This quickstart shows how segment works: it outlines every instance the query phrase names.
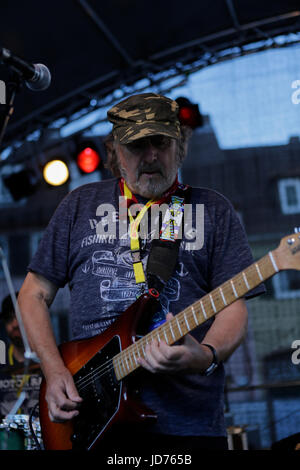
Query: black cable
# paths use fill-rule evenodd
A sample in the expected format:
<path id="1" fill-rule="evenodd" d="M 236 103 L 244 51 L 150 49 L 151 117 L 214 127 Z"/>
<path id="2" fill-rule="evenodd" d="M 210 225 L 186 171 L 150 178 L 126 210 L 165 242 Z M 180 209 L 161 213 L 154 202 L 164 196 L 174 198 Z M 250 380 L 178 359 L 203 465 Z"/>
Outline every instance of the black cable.
<path id="1" fill-rule="evenodd" d="M 36 409 L 39 405 L 39 403 L 36 403 L 34 407 L 31 410 L 29 418 L 29 423 L 30 431 L 35 443 L 37 450 L 43 450 L 37 437 L 34 430 L 32 422 L 33 416 Z"/>

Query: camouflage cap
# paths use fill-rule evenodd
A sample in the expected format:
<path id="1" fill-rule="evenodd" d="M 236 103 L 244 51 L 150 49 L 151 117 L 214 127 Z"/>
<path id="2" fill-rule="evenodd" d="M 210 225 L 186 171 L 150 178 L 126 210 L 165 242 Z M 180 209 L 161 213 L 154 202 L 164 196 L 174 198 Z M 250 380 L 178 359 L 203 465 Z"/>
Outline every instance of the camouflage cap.
<path id="1" fill-rule="evenodd" d="M 127 144 L 135 140 L 149 136 L 160 134 L 177 139 L 180 137 L 180 124 L 178 118 L 178 111 L 179 107 L 176 102 L 164 96 L 152 93 L 145 93 L 132 96 L 113 106 L 107 113 L 109 121 L 113 123 L 113 134 L 121 144 Z"/>

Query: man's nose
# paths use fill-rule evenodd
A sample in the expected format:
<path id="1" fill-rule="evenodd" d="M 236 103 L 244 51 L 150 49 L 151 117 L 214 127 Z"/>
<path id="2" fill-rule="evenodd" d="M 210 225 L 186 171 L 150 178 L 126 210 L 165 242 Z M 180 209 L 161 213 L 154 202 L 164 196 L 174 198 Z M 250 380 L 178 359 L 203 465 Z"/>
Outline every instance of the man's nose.
<path id="1" fill-rule="evenodd" d="M 150 142 L 149 142 L 145 150 L 144 157 L 144 161 L 146 161 L 150 163 L 157 160 L 158 154 L 157 148 Z"/>

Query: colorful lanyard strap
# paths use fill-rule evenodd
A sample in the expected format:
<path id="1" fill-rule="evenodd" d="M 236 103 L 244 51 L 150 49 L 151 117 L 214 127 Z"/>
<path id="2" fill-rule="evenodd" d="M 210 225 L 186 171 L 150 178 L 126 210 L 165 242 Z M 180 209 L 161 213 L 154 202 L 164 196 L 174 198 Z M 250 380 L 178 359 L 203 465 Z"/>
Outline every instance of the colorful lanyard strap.
<path id="1" fill-rule="evenodd" d="M 130 211 L 130 207 L 128 207 L 128 214 L 130 222 L 130 245 L 133 263 L 133 266 L 135 278 L 137 284 L 144 283 L 146 280 L 140 254 L 140 245 L 138 231 L 139 226 L 142 219 L 144 215 L 151 205 L 157 202 L 157 201 L 151 199 L 144 205 L 138 215 L 134 218 Z M 124 196 L 127 200 L 131 201 L 133 200 L 133 196 L 125 181 L 124 182 Z"/>
<path id="2" fill-rule="evenodd" d="M 134 203 L 139 203 L 128 187 L 123 177 L 120 181 L 120 186 L 121 192 L 126 199 L 130 224 L 130 245 L 135 279 L 137 284 L 146 283 L 146 278 L 141 260 L 139 235 L 138 230 L 142 219 L 149 208 L 154 204 L 160 204 L 168 200 L 172 196 L 173 204 L 175 203 L 175 214 L 173 213 L 173 209 L 170 210 L 171 216 L 169 222 L 163 224 L 161 235 L 161 239 L 170 239 L 174 241 L 174 221 L 176 230 L 176 212 L 182 213 L 183 207 L 178 208 L 179 201 L 182 205 L 184 200 L 173 195 L 176 191 L 179 185 L 179 184 L 177 179 L 169 190 L 158 200 L 149 200 L 142 208 L 136 217 L 134 218 L 130 210 L 130 206 Z M 172 234 L 168 233 L 171 229 Z"/>

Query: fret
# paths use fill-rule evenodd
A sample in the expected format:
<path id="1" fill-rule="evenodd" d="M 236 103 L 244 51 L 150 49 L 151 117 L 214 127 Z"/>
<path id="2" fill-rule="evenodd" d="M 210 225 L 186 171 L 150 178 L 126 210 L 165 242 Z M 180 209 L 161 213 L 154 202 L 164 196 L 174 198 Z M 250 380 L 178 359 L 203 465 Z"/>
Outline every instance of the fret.
<path id="1" fill-rule="evenodd" d="M 117 378 L 121 378 L 121 375 L 120 366 L 119 362 L 115 360 L 115 357 L 113 361 L 114 369 L 115 369 Z"/>
<path id="2" fill-rule="evenodd" d="M 132 360 L 132 357 L 129 350 L 129 357 L 128 355 L 131 365 L 131 367 L 134 367 Z"/>
<path id="3" fill-rule="evenodd" d="M 245 284 L 248 290 L 250 290 L 250 287 L 246 276 L 244 272 L 242 273 Z"/>
<path id="4" fill-rule="evenodd" d="M 199 323 L 195 313 L 193 305 L 191 307 L 193 316 L 194 318 L 194 322 L 195 320 L 196 325 L 199 325 Z"/>
<path id="5" fill-rule="evenodd" d="M 227 304 L 223 291 L 221 287 L 219 289 L 222 299 L 223 302 L 226 307 Z"/>
<path id="6" fill-rule="evenodd" d="M 233 281 L 231 279 L 230 283 L 231 281 L 231 285 L 235 296 L 237 299 L 239 297 L 235 288 Z"/>
<path id="7" fill-rule="evenodd" d="M 273 267 L 276 272 L 280 271 L 279 270 L 277 266 L 274 258 L 272 252 L 269 252 L 269 256 L 271 260 Z"/>
<path id="8" fill-rule="evenodd" d="M 184 313 L 184 317 L 188 330 L 189 332 L 191 329 L 187 320 L 186 316 L 186 312 Z"/>
<path id="9" fill-rule="evenodd" d="M 181 336 L 182 338 L 183 335 L 180 325 L 179 321 L 178 323 L 178 319 L 179 318 L 175 317 L 176 318 L 176 322 Z"/>
<path id="10" fill-rule="evenodd" d="M 269 253 L 259 260 L 257 263 L 259 270 L 263 279 L 263 280 L 267 279 L 271 276 L 272 276 L 277 272 L 276 269 L 278 269 L 277 265 L 272 253 L 270 251 Z M 259 278 L 260 280 L 261 282 L 261 278 Z"/>
<path id="11" fill-rule="evenodd" d="M 258 265 L 259 264 L 255 263 L 255 266 L 259 277 L 262 282 L 264 280 Z"/>
<path id="12" fill-rule="evenodd" d="M 205 319 L 207 319 L 207 315 L 202 302 L 201 300 L 200 303 L 202 310 L 203 315 Z"/>
<path id="13" fill-rule="evenodd" d="M 163 331 L 166 343 L 168 344 L 168 340 L 165 329 Z"/>
<path id="14" fill-rule="evenodd" d="M 176 340 L 176 338 L 173 330 L 171 320 L 168 325 L 169 325 L 172 336 L 174 340 L 175 342 Z"/>
<path id="15" fill-rule="evenodd" d="M 127 359 L 126 355 L 124 355 L 124 357 L 128 370 L 129 372 L 130 370 L 130 369 Z"/>
<path id="16" fill-rule="evenodd" d="M 213 299 L 212 295 L 210 293 L 209 296 L 211 303 L 213 309 L 215 313 L 217 312 Z"/>
<path id="17" fill-rule="evenodd" d="M 126 376 L 126 374 L 127 374 L 125 369 L 124 366 L 122 359 L 122 356 L 120 356 L 120 359 L 118 363 L 121 371 L 121 375 Z"/>
<path id="18" fill-rule="evenodd" d="M 138 363 L 135 355 L 135 351 L 133 349 L 133 356 L 135 361 L 135 365 L 138 366 Z"/>

